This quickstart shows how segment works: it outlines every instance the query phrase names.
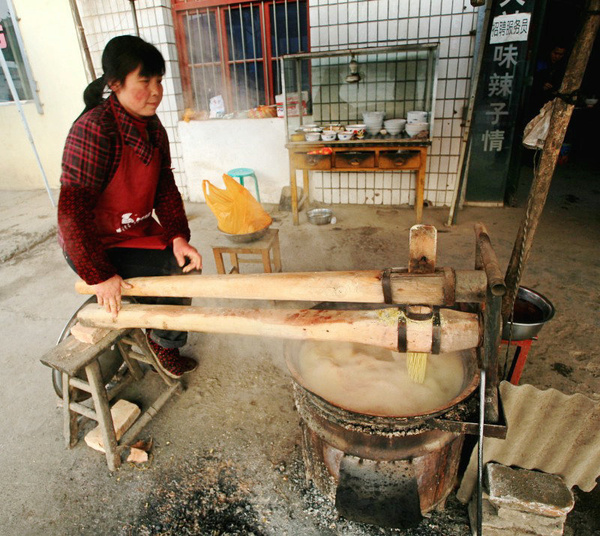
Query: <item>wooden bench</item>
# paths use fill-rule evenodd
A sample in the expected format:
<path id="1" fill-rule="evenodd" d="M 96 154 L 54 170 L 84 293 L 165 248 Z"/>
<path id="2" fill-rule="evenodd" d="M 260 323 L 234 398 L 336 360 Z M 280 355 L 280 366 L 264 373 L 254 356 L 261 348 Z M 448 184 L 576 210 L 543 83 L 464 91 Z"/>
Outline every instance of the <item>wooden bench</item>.
<path id="1" fill-rule="evenodd" d="M 139 329 L 111 330 L 97 342 L 93 344 L 82 342 L 70 335 L 41 358 L 42 363 L 57 370 L 62 374 L 63 412 L 63 424 L 64 436 L 67 448 L 73 447 L 78 441 L 79 429 L 78 420 L 80 415 L 98 422 L 101 432 L 109 470 L 113 471 L 121 465 L 121 454 L 170 398 L 174 394 L 183 391 L 182 383 L 165 375 L 156 364 L 155 358 L 148 345 L 145 334 Z M 154 366 L 167 387 L 150 407 L 144 411 L 118 441 L 110 410 L 110 402 L 128 385 L 137 380 L 141 380 L 144 375 L 140 362 Z M 128 370 L 119 381 L 107 388 L 100 368 L 98 357 L 116 344 Z M 76 388 L 90 393 L 93 403 L 93 407 L 77 402 L 74 395 Z M 83 369 L 87 380 L 76 377 Z"/>

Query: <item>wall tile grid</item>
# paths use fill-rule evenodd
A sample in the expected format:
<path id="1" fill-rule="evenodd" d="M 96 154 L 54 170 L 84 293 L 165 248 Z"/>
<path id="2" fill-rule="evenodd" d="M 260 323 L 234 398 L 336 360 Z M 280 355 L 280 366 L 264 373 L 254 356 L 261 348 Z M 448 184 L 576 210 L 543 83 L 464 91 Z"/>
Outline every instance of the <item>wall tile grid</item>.
<path id="1" fill-rule="evenodd" d="M 162 53 L 166 62 L 166 74 L 163 82 L 164 96 L 158 114 L 169 136 L 173 170 L 176 182 L 184 199 L 188 197 L 188 190 L 177 127 L 179 111 L 183 109 L 183 98 L 172 17 L 169 0 L 136 0 L 135 5 L 140 36 L 155 45 Z M 135 34 L 135 24 L 130 0 L 77 0 L 88 45 L 97 75 L 101 76 L 101 54 L 106 43 L 113 37 L 125 34 Z"/>
<path id="2" fill-rule="evenodd" d="M 331 50 L 409 44 L 439 43 L 439 55 L 432 145 L 429 152 L 425 192 L 425 201 L 432 205 L 450 205 L 457 176 L 462 131 L 461 122 L 467 106 L 475 38 L 471 33 L 476 28 L 477 10 L 471 6 L 469 0 L 369 0 L 310 0 L 311 48 L 313 52 Z M 357 173 L 341 173 L 313 172 L 314 198 L 326 203 L 391 204 L 414 204 L 415 172 Z"/>

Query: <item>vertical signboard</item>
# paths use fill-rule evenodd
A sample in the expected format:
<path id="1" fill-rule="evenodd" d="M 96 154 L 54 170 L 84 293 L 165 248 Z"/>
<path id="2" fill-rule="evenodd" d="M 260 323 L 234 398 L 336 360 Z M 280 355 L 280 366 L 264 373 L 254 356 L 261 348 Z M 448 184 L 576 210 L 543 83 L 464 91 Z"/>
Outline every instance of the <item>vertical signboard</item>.
<path id="1" fill-rule="evenodd" d="M 513 142 L 522 134 L 515 130 L 517 126 L 518 107 L 524 82 L 527 53 L 527 41 L 530 31 L 534 0 L 493 0 L 491 22 L 488 35 L 484 43 L 483 59 L 474 109 L 466 197 L 467 201 L 503 203 Z"/>

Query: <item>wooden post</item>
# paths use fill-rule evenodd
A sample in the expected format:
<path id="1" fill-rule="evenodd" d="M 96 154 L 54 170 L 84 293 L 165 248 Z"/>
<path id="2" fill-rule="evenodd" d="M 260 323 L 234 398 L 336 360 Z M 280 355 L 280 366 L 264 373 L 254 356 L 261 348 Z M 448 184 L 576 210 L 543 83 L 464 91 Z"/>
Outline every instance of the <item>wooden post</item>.
<path id="1" fill-rule="evenodd" d="M 550 122 L 550 128 L 542 152 L 539 167 L 533 179 L 527 202 L 526 212 L 519 229 L 505 277 L 507 290 L 502 303 L 502 316 L 505 321 L 510 317 L 522 274 L 523 267 L 529 256 L 534 236 L 544 207 L 559 153 L 563 143 L 574 105 L 566 102 L 561 98 L 556 98 Z M 571 53 L 559 93 L 563 95 L 571 95 L 579 89 L 600 23 L 600 0 L 588 0 L 584 22 Z"/>

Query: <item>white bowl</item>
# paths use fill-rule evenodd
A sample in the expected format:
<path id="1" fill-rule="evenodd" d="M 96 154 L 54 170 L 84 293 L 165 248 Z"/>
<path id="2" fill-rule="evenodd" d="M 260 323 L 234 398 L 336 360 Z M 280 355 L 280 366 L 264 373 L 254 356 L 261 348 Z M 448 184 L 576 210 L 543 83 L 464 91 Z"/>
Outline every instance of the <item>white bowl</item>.
<path id="1" fill-rule="evenodd" d="M 382 122 L 385 115 L 385 112 L 381 111 L 366 111 L 362 113 L 365 123 L 369 123 L 371 121 L 378 121 Z"/>
<path id="2" fill-rule="evenodd" d="M 354 133 L 353 132 L 343 131 L 337 133 L 338 139 L 341 141 L 348 141 L 352 139 L 354 135 Z"/>
<path id="3" fill-rule="evenodd" d="M 405 127 L 406 123 L 406 119 L 390 119 L 383 122 L 384 127 L 389 134 L 393 136 L 397 136 Z"/>
<path id="4" fill-rule="evenodd" d="M 427 131 L 429 127 L 429 123 L 418 122 L 420 123 L 407 123 L 405 127 L 405 130 L 407 134 L 411 137 L 412 137 L 419 133 L 423 131 Z"/>
<path id="5" fill-rule="evenodd" d="M 321 139 L 324 141 L 332 141 L 336 139 L 336 131 L 332 130 L 326 130 L 321 133 Z"/>
<path id="6" fill-rule="evenodd" d="M 312 142 L 319 141 L 321 137 L 321 133 L 319 132 L 307 132 L 306 131 L 305 136 L 306 141 Z"/>
<path id="7" fill-rule="evenodd" d="M 367 129 L 366 127 L 367 133 L 371 136 L 376 136 L 381 130 L 381 125 L 372 127 L 367 125 Z"/>
<path id="8" fill-rule="evenodd" d="M 411 111 L 407 113 L 407 122 L 410 123 L 427 122 L 428 120 L 428 112 L 424 111 Z"/>

